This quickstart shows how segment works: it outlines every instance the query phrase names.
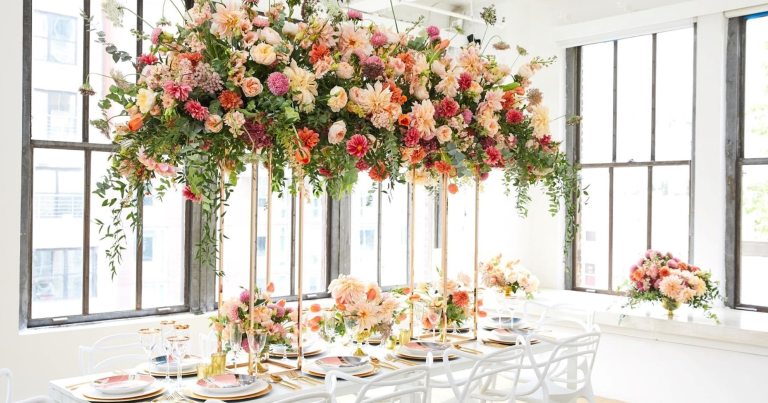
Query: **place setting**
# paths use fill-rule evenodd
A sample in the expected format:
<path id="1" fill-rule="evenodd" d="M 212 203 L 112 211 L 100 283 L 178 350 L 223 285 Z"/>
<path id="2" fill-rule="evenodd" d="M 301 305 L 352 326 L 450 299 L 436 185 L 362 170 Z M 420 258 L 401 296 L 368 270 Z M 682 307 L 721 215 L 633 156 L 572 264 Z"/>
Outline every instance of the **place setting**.
<path id="1" fill-rule="evenodd" d="M 121 374 L 100 378 L 83 385 L 72 391 L 73 394 L 82 396 L 85 399 L 94 402 L 110 402 L 133 401 L 149 399 L 162 395 L 166 389 L 162 382 L 157 380 L 152 376 L 144 374 Z"/>
<path id="2" fill-rule="evenodd" d="M 227 373 L 203 378 L 198 380 L 193 384 L 181 390 L 180 394 L 188 398 L 199 400 L 216 399 L 226 401 L 234 401 L 258 398 L 267 394 L 272 390 L 272 385 L 265 380 L 253 375 Z"/>
<path id="3" fill-rule="evenodd" d="M 361 378 L 373 376 L 379 372 L 378 365 L 374 365 L 371 358 L 366 356 L 362 357 L 348 355 L 346 356 L 330 356 L 308 361 L 304 363 L 301 369 L 305 374 L 320 378 L 325 378 L 326 374 L 331 371 L 338 371 Z"/>

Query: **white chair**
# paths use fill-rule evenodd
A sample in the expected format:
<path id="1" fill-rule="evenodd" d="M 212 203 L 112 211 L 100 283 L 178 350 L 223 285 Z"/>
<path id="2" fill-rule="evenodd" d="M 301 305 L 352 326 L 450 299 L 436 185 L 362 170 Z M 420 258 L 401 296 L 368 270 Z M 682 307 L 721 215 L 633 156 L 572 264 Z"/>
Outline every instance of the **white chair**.
<path id="1" fill-rule="evenodd" d="M 426 365 L 411 366 L 380 375 L 374 379 L 363 379 L 338 371 L 331 371 L 326 374 L 326 384 L 331 392 L 333 403 L 338 395 L 337 390 L 338 380 L 342 379 L 362 386 L 356 394 L 354 403 L 392 402 L 397 401 L 402 403 L 406 402 L 417 403 L 427 403 L 429 399 L 429 368 L 431 364 L 431 354 Z"/>
<path id="2" fill-rule="evenodd" d="M 140 344 L 136 333 L 123 333 L 104 337 L 98 340 L 92 346 L 79 346 L 80 369 L 83 375 L 109 371 L 110 370 L 128 368 L 146 362 L 147 358 L 146 354 Z"/>
<path id="3" fill-rule="evenodd" d="M 313 392 L 300 394 L 276 401 L 273 403 L 331 403 L 334 401 L 331 393 L 323 391 L 324 392 Z"/>
<path id="4" fill-rule="evenodd" d="M 456 402 L 466 402 L 471 400 L 488 401 L 500 401 L 515 402 L 517 382 L 527 347 L 526 342 L 522 337 L 518 337 L 517 345 L 502 349 L 483 356 L 471 354 L 460 350 L 448 349 L 444 353 L 445 374 L 433 376 L 430 381 L 430 388 L 450 388 L 453 392 Z M 456 369 L 448 358 L 453 355 L 474 362 L 471 369 L 462 371 Z M 505 383 L 501 388 L 497 387 L 497 375 L 505 375 L 505 378 L 510 380 L 511 384 Z"/>
<path id="5" fill-rule="evenodd" d="M 595 314 L 593 310 L 586 310 L 580 307 L 567 304 L 562 304 L 548 305 L 533 301 L 527 301 L 523 306 L 523 320 L 539 327 L 547 325 L 555 326 L 574 327 L 585 332 L 591 330 L 594 323 L 594 316 Z"/>
<path id="6" fill-rule="evenodd" d="M 542 353 L 536 355 L 529 348 L 528 363 L 524 368 L 530 369 L 535 375 L 534 380 L 520 380 L 521 387 L 517 397 L 518 401 L 539 403 L 552 401 L 559 402 L 568 402 L 580 397 L 586 398 L 588 402 L 595 402 L 591 381 L 592 370 L 600 339 L 599 329 L 595 327 L 595 331 L 588 332 L 560 340 L 542 342 L 551 346 L 550 354 Z M 542 355 L 547 356 L 546 360 L 539 359 Z"/>
<path id="7" fill-rule="evenodd" d="M 12 372 L 7 368 L 0 368 L 0 380 L 2 380 L 5 385 L 6 396 L 5 403 L 12 403 Z M 56 403 L 53 399 L 43 395 L 39 395 L 41 396 L 36 396 L 26 399 L 14 402 L 17 403 Z"/>

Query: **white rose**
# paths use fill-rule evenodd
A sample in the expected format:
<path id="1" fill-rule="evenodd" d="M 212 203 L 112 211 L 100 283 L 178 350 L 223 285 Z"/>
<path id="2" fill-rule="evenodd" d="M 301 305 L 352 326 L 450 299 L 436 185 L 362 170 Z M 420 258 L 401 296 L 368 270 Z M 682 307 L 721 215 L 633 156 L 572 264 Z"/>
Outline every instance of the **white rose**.
<path id="1" fill-rule="evenodd" d="M 520 76 L 525 79 L 529 79 L 534 73 L 529 64 L 523 64 L 519 69 L 517 73 Z"/>
<path id="2" fill-rule="evenodd" d="M 155 92 L 148 89 L 141 88 L 138 92 L 136 100 L 136 104 L 137 104 L 141 113 L 148 113 L 152 109 L 155 104 L 157 95 Z"/>
<path id="3" fill-rule="evenodd" d="M 429 94 L 425 86 L 423 85 L 419 85 L 414 91 L 413 95 L 419 100 L 425 100 L 429 98 Z"/>
<path id="4" fill-rule="evenodd" d="M 260 39 L 266 42 L 271 45 L 275 45 L 281 43 L 282 39 L 279 33 L 273 29 L 268 27 L 260 29 Z"/>
<path id="5" fill-rule="evenodd" d="M 331 126 L 328 133 L 328 139 L 329 143 L 333 144 L 337 144 L 344 140 L 347 130 L 346 125 L 344 121 L 335 121 Z"/>
<path id="6" fill-rule="evenodd" d="M 297 34 L 299 30 L 299 26 L 297 24 L 289 22 L 285 22 L 285 23 L 282 30 L 283 34 L 293 37 Z"/>
<path id="7" fill-rule="evenodd" d="M 345 62 L 340 62 L 337 67 L 336 72 L 337 76 L 342 79 L 350 79 L 352 76 L 354 72 L 354 68 L 349 63 Z"/>
<path id="8" fill-rule="evenodd" d="M 449 126 L 443 125 L 439 127 L 438 127 L 436 131 L 436 135 L 440 143 L 444 143 L 451 140 L 452 136 L 452 131 Z"/>
<path id="9" fill-rule="evenodd" d="M 259 44 L 251 48 L 250 53 L 251 57 L 256 63 L 264 65 L 269 65 L 273 64 L 276 60 L 277 56 L 273 46 L 265 43 L 259 43 Z"/>

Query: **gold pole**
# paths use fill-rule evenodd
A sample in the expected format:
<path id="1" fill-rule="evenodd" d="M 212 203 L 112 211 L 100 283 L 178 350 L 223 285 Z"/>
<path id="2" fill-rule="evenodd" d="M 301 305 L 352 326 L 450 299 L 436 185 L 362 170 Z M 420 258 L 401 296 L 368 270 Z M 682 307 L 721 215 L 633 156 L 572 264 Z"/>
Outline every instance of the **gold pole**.
<path id="1" fill-rule="evenodd" d="M 250 264 L 249 279 L 250 301 L 249 309 L 250 315 L 250 331 L 252 334 L 255 330 L 254 315 L 254 310 L 256 283 L 257 239 L 257 218 L 258 196 L 258 166 L 256 161 L 252 161 L 251 168 L 251 194 L 250 217 Z M 249 347 L 248 360 L 248 374 L 253 375 L 254 352 Z"/>
<path id="2" fill-rule="evenodd" d="M 443 341 L 447 340 L 447 295 L 448 271 L 448 221 L 448 175 L 443 173 L 441 183 L 440 201 L 441 209 L 440 213 L 441 219 L 441 272 L 442 276 L 444 305 L 443 308 L 443 326 L 441 333 L 440 340 Z"/>
<path id="3" fill-rule="evenodd" d="M 224 166 L 222 163 L 220 167 L 219 190 L 219 204 L 218 237 L 218 268 L 217 272 L 218 282 L 218 313 L 219 317 L 223 317 L 223 286 L 224 260 L 224 217 L 225 209 L 224 204 L 226 196 L 225 185 L 225 171 Z M 221 337 L 217 337 L 217 350 L 220 354 L 223 350 Z"/>
<path id="4" fill-rule="evenodd" d="M 297 255 L 298 263 L 297 267 L 298 273 L 298 289 L 297 312 L 297 367 L 302 368 L 303 353 L 302 342 L 302 312 L 303 290 L 303 275 L 304 269 L 303 265 L 304 261 L 303 257 L 304 245 L 304 203 L 305 205 L 304 194 L 305 190 L 304 185 L 304 179 L 302 176 L 299 180 L 298 215 L 298 236 Z"/>
<path id="5" fill-rule="evenodd" d="M 415 166 L 411 168 L 411 183 L 409 184 L 410 190 L 409 198 L 410 208 L 408 212 L 409 250 L 408 263 L 409 261 L 409 285 L 410 293 L 409 298 L 414 295 L 415 287 L 415 215 L 416 199 L 415 192 L 416 188 L 415 183 Z M 414 316 L 415 312 L 413 302 L 410 303 L 409 328 L 409 338 L 414 337 Z"/>
<path id="6" fill-rule="evenodd" d="M 269 285 L 271 281 L 271 269 L 272 241 L 271 243 L 272 235 L 272 207 L 273 191 L 272 182 L 273 178 L 272 161 L 272 154 L 270 151 L 269 155 L 267 169 L 267 201 L 266 246 L 265 268 L 266 280 L 266 285 Z"/>
<path id="7" fill-rule="evenodd" d="M 473 318 L 473 339 L 478 339 L 478 312 L 479 308 L 478 303 L 478 293 L 479 249 L 479 214 L 480 192 L 480 177 L 478 173 L 475 179 L 475 189 L 474 234 L 474 257 L 473 261 L 474 267 L 473 290 L 474 297 Z"/>

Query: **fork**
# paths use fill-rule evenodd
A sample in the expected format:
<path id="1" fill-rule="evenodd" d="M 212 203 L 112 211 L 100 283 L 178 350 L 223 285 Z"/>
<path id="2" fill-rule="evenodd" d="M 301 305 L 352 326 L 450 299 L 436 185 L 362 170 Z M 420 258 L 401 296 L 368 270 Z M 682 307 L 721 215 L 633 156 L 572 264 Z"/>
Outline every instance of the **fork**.
<path id="1" fill-rule="evenodd" d="M 418 364 L 393 356 L 392 354 L 387 354 L 386 357 L 388 361 L 392 362 L 396 362 L 409 366 L 414 366 Z"/>
<path id="2" fill-rule="evenodd" d="M 309 384 L 315 386 L 323 385 L 323 382 L 313 378 L 311 378 L 295 371 L 291 371 L 291 372 L 286 373 L 289 379 L 295 380 L 298 381 L 304 381 L 304 382 Z"/>

